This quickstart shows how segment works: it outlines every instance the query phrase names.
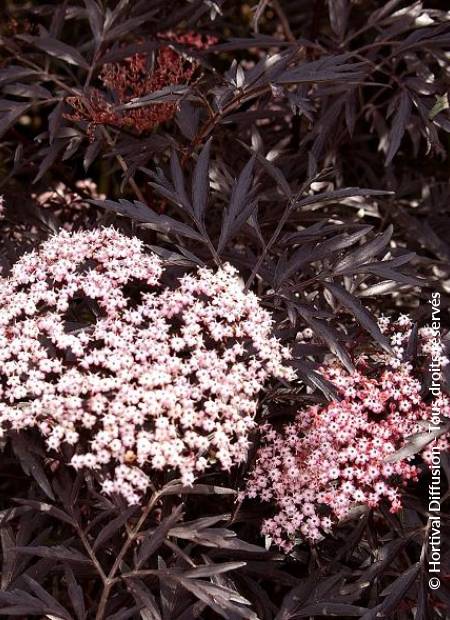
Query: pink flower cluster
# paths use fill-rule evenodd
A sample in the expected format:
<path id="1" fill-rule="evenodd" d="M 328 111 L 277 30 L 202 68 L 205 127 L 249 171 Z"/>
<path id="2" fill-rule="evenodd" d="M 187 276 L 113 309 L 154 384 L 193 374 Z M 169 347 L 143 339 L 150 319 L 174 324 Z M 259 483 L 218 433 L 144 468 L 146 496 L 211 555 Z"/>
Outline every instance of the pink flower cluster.
<path id="1" fill-rule="evenodd" d="M 120 492 L 130 503 L 136 503 L 149 484 L 149 472 L 166 468 L 180 472 L 184 484 L 190 483 L 213 462 L 225 470 L 247 458 L 249 432 L 253 427 L 258 395 L 270 377 L 293 378 L 293 370 L 284 365 L 289 354 L 271 334 L 272 320 L 255 295 L 244 291 L 234 269 L 229 265 L 215 272 L 204 268 L 181 278 L 175 289 L 161 286 L 162 267 L 158 256 L 146 253 L 140 239 L 126 237 L 110 227 L 88 232 L 62 232 L 46 241 L 38 250 L 24 255 L 15 265 L 10 276 L 0 280 L 0 435 L 35 428 L 44 436 L 50 452 L 65 444 L 73 447 L 72 466 L 98 470 L 106 493 Z"/>
<path id="2" fill-rule="evenodd" d="M 356 361 L 356 371 L 350 374 L 337 363 L 326 364 L 322 369 L 324 376 L 334 384 L 342 400 L 330 402 L 327 406 L 312 406 L 298 413 L 294 421 L 278 431 L 268 424 L 263 428 L 263 444 L 257 454 L 257 462 L 242 496 L 274 502 L 278 513 L 263 523 L 262 532 L 286 551 L 290 551 L 298 539 L 319 540 L 332 529 L 333 524 L 347 515 L 352 508 L 362 503 L 374 508 L 383 500 L 389 504 L 392 512 L 399 510 L 401 503 L 400 490 L 409 480 L 417 480 L 419 469 L 410 459 L 389 462 L 388 457 L 405 444 L 405 438 L 422 429 L 419 423 L 430 417 L 430 406 L 422 400 L 420 382 L 414 377 L 412 365 L 400 361 L 411 332 L 411 320 L 403 314 L 395 324 L 386 319 L 381 320 L 382 330 L 390 336 L 395 355 L 361 355 Z M 427 353 L 432 332 L 425 328 L 420 331 L 422 352 Z M 450 415 L 450 403 L 446 397 L 441 397 L 441 415 Z M 440 449 L 448 448 L 448 440 L 440 439 Z"/>

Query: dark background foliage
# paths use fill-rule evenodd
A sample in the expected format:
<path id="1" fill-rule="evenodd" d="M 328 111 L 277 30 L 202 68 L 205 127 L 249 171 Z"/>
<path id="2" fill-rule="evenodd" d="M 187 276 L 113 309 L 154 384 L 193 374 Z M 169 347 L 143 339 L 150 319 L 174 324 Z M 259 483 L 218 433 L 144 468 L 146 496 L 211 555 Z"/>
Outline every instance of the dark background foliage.
<path id="1" fill-rule="evenodd" d="M 19 255 L 62 226 L 78 227 L 111 224 L 139 236 L 171 266 L 175 275 L 198 264 L 216 265 L 230 261 L 275 315 L 277 335 L 292 345 L 298 374 L 312 390 L 273 385 L 263 402 L 261 416 L 286 418 L 304 403 L 332 397 L 332 389 L 316 371 L 324 355 L 332 351 L 350 369 L 354 345 L 370 339 L 387 348 L 373 316 L 407 311 L 421 324 L 428 318 L 430 288 L 442 292 L 442 316 L 448 317 L 449 259 L 449 79 L 450 23 L 447 3 L 358 0 L 262 0 L 255 2 L 216 0 L 121 0 L 117 2 L 61 0 L 54 2 L 5 2 L 0 29 L 0 191 L 5 195 L 6 213 L 0 224 L 0 256 L 5 274 Z M 217 617 L 275 619 L 339 617 L 410 619 L 445 618 L 450 596 L 446 583 L 432 596 L 427 590 L 426 478 L 417 488 L 407 490 L 404 511 L 395 517 L 382 509 L 352 516 L 316 547 L 301 545 L 288 559 L 273 550 L 266 552 L 258 532 L 262 507 L 236 504 L 233 492 L 242 485 L 245 469 L 203 478 L 189 492 L 168 478 L 155 481 L 155 494 L 146 509 L 131 509 L 97 494 L 95 480 L 78 478 L 58 460 L 45 459 L 37 440 L 22 437 L 3 451 L 0 460 L 2 571 L 0 613 L 6 617 L 91 618 L 165 620 Z M 196 70 L 188 79 L 122 103 L 101 80 L 102 70 L 137 53 L 146 55 L 149 73 L 155 69 L 166 32 L 214 37 L 212 44 L 199 48 L 174 40 L 171 47 Z M 174 116 L 144 132 L 132 124 L 103 123 L 91 110 L 94 91 L 107 101 L 116 117 L 173 103 Z M 88 176 L 106 200 L 78 183 Z M 55 192 L 44 208 L 38 197 L 51 188 Z M 312 329 L 313 339 L 306 344 L 301 337 L 305 328 Z M 74 100 L 85 116 L 74 114 Z"/>

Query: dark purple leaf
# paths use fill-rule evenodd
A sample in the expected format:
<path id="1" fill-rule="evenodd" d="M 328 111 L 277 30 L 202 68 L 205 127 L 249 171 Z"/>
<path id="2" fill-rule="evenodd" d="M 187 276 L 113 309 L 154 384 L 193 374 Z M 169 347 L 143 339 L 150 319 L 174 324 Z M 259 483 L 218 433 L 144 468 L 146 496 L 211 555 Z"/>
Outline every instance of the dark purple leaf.
<path id="1" fill-rule="evenodd" d="M 382 251 L 384 251 L 392 236 L 394 226 L 390 225 L 385 232 L 346 255 L 345 257 L 337 262 L 333 270 L 334 274 L 338 275 L 352 269 L 354 267 L 356 267 L 370 259 L 376 256 Z"/>
<path id="2" fill-rule="evenodd" d="M 99 43 L 102 37 L 103 29 L 103 11 L 95 0 L 83 0 L 86 7 L 89 22 L 91 30 L 94 36 L 96 42 Z"/>
<path id="3" fill-rule="evenodd" d="M 419 342 L 418 335 L 418 324 L 414 322 L 408 341 L 405 351 L 404 356 L 404 360 L 410 362 L 417 358 L 417 354 Z"/>
<path id="4" fill-rule="evenodd" d="M 97 139 L 89 145 L 86 149 L 85 154 L 83 160 L 83 167 L 85 172 L 87 172 L 92 164 L 97 158 L 101 152 L 102 147 L 103 143 L 100 139 Z"/>
<path id="5" fill-rule="evenodd" d="M 233 187 L 230 199 L 229 207 L 224 210 L 224 216 L 218 246 L 218 253 L 221 254 L 228 241 L 237 233 L 239 229 L 256 209 L 257 202 L 252 199 L 251 183 L 253 176 L 255 157 L 254 154 L 243 169 Z"/>
<path id="6" fill-rule="evenodd" d="M 311 364 L 302 360 L 294 359 L 293 364 L 301 379 L 308 385 L 314 389 L 318 388 L 328 400 L 339 400 L 339 397 L 333 384 L 329 381 L 323 378 L 319 373 L 315 372 Z"/>
<path id="7" fill-rule="evenodd" d="M 63 2 L 63 3 L 57 6 L 53 14 L 49 32 L 53 38 L 58 38 L 62 30 L 66 16 L 67 10 L 67 2 Z"/>
<path id="8" fill-rule="evenodd" d="M 391 129 L 389 135 L 389 146 L 386 155 L 385 166 L 389 165 L 397 152 L 399 148 L 411 115 L 412 105 L 411 97 L 408 92 L 405 90 L 400 93 L 397 110 L 393 119 Z"/>
<path id="9" fill-rule="evenodd" d="M 405 445 L 389 455 L 385 460 L 388 462 L 394 462 L 406 459 L 421 452 L 425 447 L 438 438 L 449 433 L 450 431 L 450 423 L 442 425 L 439 429 L 420 432 L 405 438 Z"/>
<path id="10" fill-rule="evenodd" d="M 143 606 L 140 613 L 145 612 L 145 620 L 161 620 L 161 614 L 154 596 L 144 583 L 139 578 L 128 578 L 126 581 L 127 588 L 131 593 L 136 602 L 139 607 Z"/>
<path id="11" fill-rule="evenodd" d="M 376 322 L 370 314 L 357 299 L 347 292 L 342 286 L 328 282 L 324 282 L 326 287 L 340 303 L 348 309 L 353 315 L 358 323 L 371 334 L 374 339 L 383 349 L 389 353 L 392 353 L 388 338 L 383 334 L 381 332 Z"/>
<path id="12" fill-rule="evenodd" d="M 68 514 L 62 510 L 48 503 L 34 500 L 29 500 L 25 499 L 15 498 L 14 501 L 19 504 L 26 506 L 35 511 L 38 511 L 53 517 L 72 526 L 76 525 L 74 519 Z"/>
<path id="13" fill-rule="evenodd" d="M 118 111 L 130 109 L 134 109 L 144 107 L 151 104 L 174 102 L 178 101 L 181 97 L 189 92 L 189 85 L 185 84 L 179 84 L 175 85 L 171 85 L 143 96 L 131 99 L 130 101 L 122 105 L 116 106 Z"/>
<path id="14" fill-rule="evenodd" d="M 241 605 L 249 605 L 249 601 L 233 590 L 202 581 L 198 580 L 191 580 L 178 576 L 173 578 L 183 586 L 183 587 L 209 606 L 214 611 L 222 617 L 226 619 L 232 618 L 242 618 L 246 620 L 257 620 L 256 614 L 248 607 L 244 607 Z"/>
<path id="15" fill-rule="evenodd" d="M 33 183 L 37 183 L 45 174 L 51 167 L 60 155 L 67 143 L 63 140 L 58 140 L 53 142 L 50 147 L 46 151 L 46 155 L 42 160 L 37 174 L 33 180 Z"/>
<path id="16" fill-rule="evenodd" d="M 365 79 L 367 70 L 367 65 L 363 62 L 351 62 L 351 56 L 348 54 L 340 54 L 342 55 L 324 57 L 316 61 L 300 63 L 296 68 L 290 68 L 285 71 L 277 78 L 276 82 L 280 84 L 295 84 L 305 82 L 311 82 L 315 83 L 335 81 L 348 82 L 357 82 Z"/>
<path id="17" fill-rule="evenodd" d="M 418 278 L 414 276 L 406 275 L 389 268 L 390 267 L 384 265 L 384 261 L 379 263 L 363 265 L 351 271 L 354 273 L 369 273 L 400 283 L 406 284 L 412 286 L 425 286 L 427 283 L 426 279 L 422 278 Z"/>
<path id="18" fill-rule="evenodd" d="M 388 0 L 388 2 L 385 2 L 382 7 L 372 13 L 371 14 L 368 21 L 369 24 L 376 24 L 382 21 L 386 17 L 391 15 L 398 7 L 402 2 L 402 0 Z"/>
<path id="19" fill-rule="evenodd" d="M 328 6 L 331 26 L 335 34 L 338 36 L 339 40 L 342 40 L 346 32 L 348 19 L 351 8 L 350 0 L 328 0 Z"/>
<path id="20" fill-rule="evenodd" d="M 103 208 L 110 209 L 120 214 L 148 225 L 148 227 L 166 233 L 172 232 L 177 235 L 188 237 L 203 242 L 204 238 L 189 226 L 170 217 L 165 215 L 160 215 L 156 213 L 146 205 L 138 201 L 131 202 L 123 199 L 116 202 L 109 200 L 90 200 L 89 202 Z"/>
<path id="21" fill-rule="evenodd" d="M 16 558 L 15 547 L 16 543 L 12 529 L 9 527 L 1 527 L 0 532 L 2 555 L 1 586 L 1 590 L 6 590 L 12 581 L 16 567 Z"/>
<path id="22" fill-rule="evenodd" d="M 106 542 L 112 537 L 126 524 L 128 520 L 137 510 L 137 506 L 131 506 L 120 514 L 120 515 L 111 521 L 101 530 L 96 538 L 93 546 L 93 550 L 96 551 L 99 547 L 103 547 Z"/>
<path id="23" fill-rule="evenodd" d="M 193 569 L 188 570 L 183 573 L 183 578 L 191 578 L 196 579 L 200 578 L 209 577 L 236 570 L 245 566 L 246 566 L 246 562 L 228 562 L 220 564 L 208 564 L 203 566 L 199 566 Z"/>
<path id="24" fill-rule="evenodd" d="M 162 496 L 167 495 L 194 495 L 198 494 L 203 495 L 234 495 L 237 493 L 234 489 L 204 484 L 195 484 L 191 486 L 186 486 L 179 484 L 173 484 L 164 488 L 160 495 Z"/>
<path id="25" fill-rule="evenodd" d="M 343 199 L 348 198 L 361 196 L 365 197 L 372 196 L 380 196 L 388 194 L 390 192 L 354 187 L 334 190 L 312 195 L 301 199 L 294 204 L 298 209 L 308 205 L 317 204 L 325 204 L 334 202 L 338 202 Z"/>
<path id="26" fill-rule="evenodd" d="M 85 69 L 89 69 L 89 65 L 81 55 L 77 49 L 51 37 L 35 37 L 33 40 L 34 45 L 50 55 L 66 62 L 69 64 L 81 67 Z"/>
<path id="27" fill-rule="evenodd" d="M 152 9 L 138 16 L 128 19 L 108 30 L 104 38 L 109 41 L 113 41 L 125 34 L 129 34 L 137 29 L 145 23 L 153 18 L 156 12 L 156 9 Z"/>
<path id="28" fill-rule="evenodd" d="M 339 337 L 335 330 L 322 321 L 318 321 L 309 314 L 303 314 L 305 321 L 310 325 L 318 339 L 327 344 L 331 352 L 336 355 L 343 365 L 350 373 L 354 371 L 354 367 L 350 356 L 346 349 L 340 344 L 338 339 Z"/>
<path id="29" fill-rule="evenodd" d="M 69 566 L 65 566 L 65 578 L 67 585 L 67 589 L 72 607 L 74 609 L 77 619 L 78 620 L 85 620 L 87 616 L 87 612 L 85 607 L 83 591 L 82 587 L 78 584 L 75 578 L 74 574 L 72 570 Z"/>
<path id="30" fill-rule="evenodd" d="M 59 619 L 66 620 L 72 620 L 71 616 L 64 607 L 62 607 L 54 597 L 45 590 L 42 586 L 29 576 L 24 575 L 23 579 L 24 579 L 28 587 L 38 599 L 40 599 L 47 608 L 47 609 L 51 610 L 51 614 Z"/>
<path id="31" fill-rule="evenodd" d="M 52 97 L 52 93 L 44 87 L 38 84 L 28 84 L 16 82 L 14 84 L 9 84 L 4 88 L 3 92 L 14 96 L 27 98 L 34 99 L 49 99 Z"/>
<path id="32" fill-rule="evenodd" d="M 143 565 L 163 543 L 170 531 L 182 516 L 182 505 L 175 508 L 171 515 L 165 518 L 154 531 L 148 533 L 142 543 L 136 557 L 135 566 L 136 570 L 139 570 Z"/>
<path id="33" fill-rule="evenodd" d="M 48 117 L 48 121 L 49 139 L 51 145 L 59 134 L 63 119 L 64 109 L 65 105 L 63 101 L 60 101 L 51 112 Z"/>
<path id="34" fill-rule="evenodd" d="M 15 82 L 24 78 L 31 76 L 36 75 L 36 70 L 26 67 L 18 65 L 10 64 L 7 66 L 3 66 L 0 70 L 0 86 L 9 82 Z"/>
<path id="35" fill-rule="evenodd" d="M 158 49 L 162 44 L 158 41 L 135 42 L 128 45 L 121 45 L 105 51 L 105 52 L 101 57 L 101 64 L 106 64 L 118 62 L 137 54 L 151 53 Z"/>
<path id="36" fill-rule="evenodd" d="M 179 109 L 175 118 L 177 125 L 184 136 L 190 141 L 194 140 L 197 133 L 200 120 L 200 108 L 195 106 L 190 101 L 182 101 L 179 106 Z"/>
<path id="37" fill-rule="evenodd" d="M 31 546 L 27 547 L 21 546 L 16 546 L 16 551 L 19 553 L 46 558 L 52 558 L 57 561 L 66 562 L 70 564 L 74 563 L 91 564 L 91 560 L 78 551 L 69 547 L 65 547 L 61 545 L 55 546 Z"/>
<path id="38" fill-rule="evenodd" d="M 36 451 L 33 447 L 30 441 L 22 435 L 15 437 L 12 443 L 14 452 L 18 458 L 25 473 L 32 476 L 36 481 L 42 490 L 53 502 L 55 499 L 52 489 L 44 470 L 40 458 L 36 455 Z"/>
<path id="39" fill-rule="evenodd" d="M 0 511 L 0 528 L 5 526 L 5 524 L 23 514 L 29 511 L 29 508 L 23 507 L 21 508 L 11 508 Z"/>
<path id="40" fill-rule="evenodd" d="M 265 553 L 264 549 L 258 546 L 239 539 L 234 531 L 224 528 L 196 527 L 185 524 L 171 529 L 170 535 L 180 538 L 192 541 L 200 545 L 221 549 L 231 549 L 253 553 Z"/>
<path id="41" fill-rule="evenodd" d="M 208 201 L 209 187 L 209 167 L 211 144 L 211 139 L 207 141 L 207 142 L 200 153 L 195 167 L 192 182 L 192 201 L 194 212 L 198 222 L 203 226 Z"/>
<path id="42" fill-rule="evenodd" d="M 285 268 L 280 274 L 278 280 L 278 284 L 280 284 L 296 272 L 302 267 L 307 264 L 330 257 L 336 252 L 352 245 L 369 231 L 371 227 L 367 227 L 350 234 L 344 233 L 322 241 L 316 244 L 308 243 L 301 246 L 293 255 L 287 263 Z"/>
<path id="43" fill-rule="evenodd" d="M 285 195 L 286 197 L 290 198 L 292 195 L 292 191 L 289 184 L 281 170 L 277 167 L 265 157 L 259 153 L 255 153 L 255 155 L 262 166 L 267 172 L 276 182 Z"/>
<path id="44" fill-rule="evenodd" d="M 407 594 L 418 575 L 420 570 L 420 564 L 416 563 L 411 566 L 405 571 L 381 593 L 382 597 L 384 594 L 386 597 L 383 602 L 378 608 L 380 613 L 386 616 L 392 615 L 392 614 L 404 600 Z M 365 615 L 361 617 L 364 619 Z"/>

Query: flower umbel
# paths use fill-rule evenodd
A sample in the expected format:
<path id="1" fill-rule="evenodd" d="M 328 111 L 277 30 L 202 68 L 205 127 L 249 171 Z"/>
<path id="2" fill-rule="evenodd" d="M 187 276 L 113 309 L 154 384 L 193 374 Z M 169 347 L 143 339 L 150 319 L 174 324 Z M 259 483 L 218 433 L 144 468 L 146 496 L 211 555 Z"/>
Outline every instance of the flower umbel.
<path id="1" fill-rule="evenodd" d="M 264 501 L 272 501 L 276 507 L 276 514 L 264 522 L 262 532 L 272 538 L 277 545 L 288 552 L 294 545 L 297 536 L 315 542 L 330 531 L 334 523 L 345 516 L 354 505 L 363 504 L 376 508 L 383 499 L 394 513 L 401 508 L 401 488 L 410 480 L 416 480 L 421 471 L 411 458 L 389 462 L 389 457 L 404 444 L 407 437 L 421 430 L 420 422 L 429 419 L 431 406 L 422 400 L 420 382 L 415 378 L 412 365 L 400 361 L 411 332 L 411 321 L 403 319 L 396 324 L 381 324 L 381 328 L 391 336 L 396 356 L 392 357 L 386 355 L 362 356 L 356 360 L 356 371 L 350 374 L 337 363 L 326 364 L 322 369 L 323 375 L 334 384 L 342 400 L 332 402 L 324 406 L 312 406 L 299 412 L 292 423 L 277 431 L 270 424 L 263 428 L 263 446 L 258 450 L 256 467 L 251 474 L 243 497 L 257 497 Z M 450 402 L 443 395 L 440 402 L 442 415 L 450 415 Z M 428 331 L 420 330 L 422 355 L 427 351 Z M 440 449 L 448 449 L 448 440 L 442 437 L 439 442 Z M 426 450 L 423 456 L 427 460 Z"/>
<path id="2" fill-rule="evenodd" d="M 246 458 L 259 392 L 270 377 L 292 377 L 292 371 L 283 364 L 289 354 L 272 335 L 272 319 L 254 294 L 244 292 L 232 266 L 213 272 L 205 268 L 181 278 L 176 289 L 164 288 L 161 283 L 162 267 L 158 256 L 145 253 L 141 240 L 127 237 L 108 227 L 90 232 L 63 232 L 45 242 L 38 251 L 26 254 L 16 263 L 9 278 L 0 279 L 0 430 L 3 434 L 35 428 L 44 436 L 49 450 L 59 450 L 63 443 L 73 447 L 72 466 L 97 470 L 102 477 L 104 491 L 121 493 L 131 504 L 137 502 L 149 483 L 150 470 L 170 469 L 180 472 L 184 484 L 189 484 L 213 462 L 226 469 Z"/>

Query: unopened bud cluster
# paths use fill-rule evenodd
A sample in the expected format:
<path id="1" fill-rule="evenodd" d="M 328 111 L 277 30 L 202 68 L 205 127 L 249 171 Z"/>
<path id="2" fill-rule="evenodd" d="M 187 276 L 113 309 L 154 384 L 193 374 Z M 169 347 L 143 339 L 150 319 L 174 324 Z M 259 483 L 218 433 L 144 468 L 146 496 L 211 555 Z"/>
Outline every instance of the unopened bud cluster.
<path id="1" fill-rule="evenodd" d="M 160 124 L 173 118 L 177 110 L 177 104 L 174 100 L 151 102 L 138 108 L 124 109 L 119 108 L 131 101 L 174 86 L 190 83 L 198 64 L 193 57 L 188 58 L 180 52 L 178 47 L 171 46 L 170 42 L 196 50 L 206 49 L 216 41 L 213 37 L 204 37 L 195 33 L 176 35 L 171 32 L 159 36 L 168 43 L 156 50 L 153 57 L 145 53 L 136 53 L 118 62 L 105 64 L 100 72 L 99 79 L 105 90 L 93 89 L 88 99 L 81 97 L 70 97 L 66 100 L 75 110 L 67 116 L 73 120 L 89 122 L 89 132 L 92 138 L 95 125 L 109 125 L 139 134 L 148 132 Z"/>

